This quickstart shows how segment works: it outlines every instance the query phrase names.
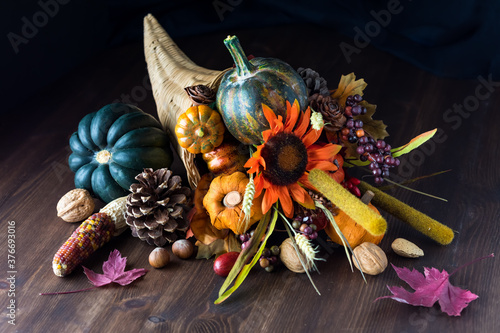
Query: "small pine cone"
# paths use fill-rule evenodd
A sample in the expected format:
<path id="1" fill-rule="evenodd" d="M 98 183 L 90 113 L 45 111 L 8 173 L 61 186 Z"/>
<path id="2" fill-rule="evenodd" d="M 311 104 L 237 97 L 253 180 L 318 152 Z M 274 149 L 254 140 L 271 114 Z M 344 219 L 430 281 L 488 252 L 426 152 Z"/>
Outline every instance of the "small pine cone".
<path id="1" fill-rule="evenodd" d="M 336 212 L 337 209 L 335 205 L 329 200 L 320 193 L 311 190 L 307 190 L 308 193 L 313 200 L 319 202 L 329 210 L 331 211 L 334 216 L 338 214 Z M 317 213 L 321 210 L 319 208 L 311 209 L 306 208 L 298 203 L 294 202 L 294 207 L 295 215 L 298 217 L 310 216 L 312 214 Z"/>
<path id="2" fill-rule="evenodd" d="M 308 95 L 311 96 L 318 93 L 324 96 L 329 96 L 329 91 L 327 85 L 327 81 L 322 77 L 315 71 L 309 68 L 300 68 L 296 70 L 301 77 L 302 77 L 305 83 L 308 90 Z"/>
<path id="3" fill-rule="evenodd" d="M 216 101 L 216 92 L 208 86 L 204 85 L 197 85 L 195 86 L 191 86 L 184 88 L 184 89 L 195 106 L 202 105 L 208 105 Z"/>
<path id="4" fill-rule="evenodd" d="M 320 94 L 314 94 L 308 98 L 309 105 L 313 110 L 322 114 L 325 125 L 325 131 L 335 132 L 343 128 L 346 121 L 346 119 L 339 105 L 337 100 L 328 95 L 329 96 L 323 96 Z"/>
<path id="5" fill-rule="evenodd" d="M 191 188 L 181 186 L 181 179 L 179 175 L 172 176 L 172 171 L 166 168 L 155 170 L 148 168 L 134 178 L 140 183 L 135 183 L 130 186 L 131 193 L 127 198 L 127 205 L 126 222 L 131 228 L 133 237 L 137 237 L 151 245 L 160 246 L 164 246 L 167 242 L 171 243 L 184 236 L 189 227 L 189 223 L 186 218 L 187 213 L 191 199 Z"/>

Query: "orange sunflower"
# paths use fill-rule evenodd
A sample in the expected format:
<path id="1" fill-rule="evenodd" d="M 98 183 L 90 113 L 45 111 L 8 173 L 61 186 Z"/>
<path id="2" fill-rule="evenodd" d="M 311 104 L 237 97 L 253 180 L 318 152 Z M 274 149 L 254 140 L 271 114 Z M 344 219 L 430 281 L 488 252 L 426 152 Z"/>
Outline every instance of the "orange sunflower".
<path id="1" fill-rule="evenodd" d="M 262 210 L 265 214 L 278 199 L 286 216 L 292 219 L 294 210 L 292 199 L 307 208 L 314 209 L 314 202 L 304 187 L 314 189 L 308 180 L 308 171 L 315 169 L 320 169 L 325 171 L 334 172 L 338 170 L 338 166 L 333 162 L 342 146 L 329 143 L 321 145 L 316 143 L 322 132 L 322 127 L 318 130 L 310 128 L 311 109 L 307 108 L 306 112 L 302 112 L 296 99 L 292 106 L 287 100 L 287 115 L 284 124 L 282 116 L 277 116 L 270 108 L 263 104 L 263 111 L 271 129 L 262 132 L 264 143 L 257 147 L 256 151 L 245 165 L 249 174 L 255 173 L 255 196 L 259 196 L 264 189 L 265 191 L 262 204 Z"/>

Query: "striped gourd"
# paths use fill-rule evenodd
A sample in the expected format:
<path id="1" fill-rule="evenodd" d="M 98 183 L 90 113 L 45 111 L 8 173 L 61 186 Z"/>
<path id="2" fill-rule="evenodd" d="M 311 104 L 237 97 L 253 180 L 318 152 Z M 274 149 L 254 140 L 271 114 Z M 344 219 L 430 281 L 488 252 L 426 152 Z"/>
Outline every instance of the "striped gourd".
<path id="1" fill-rule="evenodd" d="M 270 58 L 259 58 L 247 59 L 236 36 L 230 36 L 223 41 L 234 59 L 236 67 L 226 72 L 219 86 L 216 99 L 217 107 L 223 118 L 225 124 L 230 133 L 241 142 L 247 144 L 262 144 L 262 131 L 267 130 L 269 125 L 262 110 L 262 103 L 268 106 L 278 115 L 286 119 L 286 101 L 292 103 L 297 100 L 302 110 L 306 108 L 307 102 L 307 90 L 304 82 L 300 75 L 288 64 L 278 59 Z"/>

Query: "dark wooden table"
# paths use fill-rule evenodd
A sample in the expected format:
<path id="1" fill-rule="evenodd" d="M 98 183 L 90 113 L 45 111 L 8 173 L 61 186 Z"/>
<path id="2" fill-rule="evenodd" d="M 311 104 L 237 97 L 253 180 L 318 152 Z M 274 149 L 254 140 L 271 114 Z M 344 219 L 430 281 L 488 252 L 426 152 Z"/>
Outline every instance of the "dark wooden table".
<path id="1" fill-rule="evenodd" d="M 0 290 L 0 332 L 322 332 L 500 332 L 499 308 L 500 290 L 498 283 L 500 267 L 496 259 L 488 259 L 457 272 L 451 279 L 452 283 L 480 295 L 457 318 L 440 312 L 438 305 L 432 308 L 415 307 L 388 300 L 373 302 L 376 297 L 390 294 L 385 285 L 405 285 L 390 267 L 381 275 L 368 278 L 365 285 L 357 272 L 351 273 L 342 249 L 335 250 L 324 263 L 317 264 L 321 273 L 312 275 L 322 296 L 317 295 L 304 275 L 297 275 L 283 268 L 271 274 L 255 268 L 239 290 L 222 305 L 213 305 L 224 279 L 214 274 L 211 260 L 174 260 L 165 269 L 151 269 L 144 277 L 125 287 L 113 285 L 81 293 L 52 296 L 39 296 L 40 292 L 68 291 L 91 286 L 80 268 L 66 278 L 58 278 L 52 273 L 51 262 L 53 255 L 77 226 L 58 219 L 55 208 L 59 198 L 73 187 L 73 174 L 67 166 L 68 139 L 84 115 L 114 101 L 128 101 L 155 115 L 155 104 L 148 82 L 142 44 L 133 44 L 109 51 L 81 66 L 4 117 L 0 129 L 2 146 L 0 194 Z M 296 67 L 302 66 L 317 69 L 334 88 L 341 75 L 354 72 L 368 82 L 364 98 L 378 106 L 376 118 L 384 120 L 391 135 L 388 140 L 393 146 L 405 143 L 414 136 L 429 129 L 439 128 L 440 137 L 417 153 L 404 158 L 396 176 L 408 179 L 450 169 L 447 173 L 411 184 L 416 189 L 448 199 L 446 203 L 400 189 L 394 190 L 391 194 L 456 230 L 455 240 L 448 246 L 441 246 L 385 213 L 390 228 L 381 244 L 391 263 L 423 271 L 423 267 L 435 267 L 450 272 L 462 264 L 496 251 L 500 232 L 500 173 L 498 169 L 500 132 L 496 129 L 500 123 L 500 89 L 482 84 L 488 77 L 466 80 L 448 79 L 437 77 L 369 46 L 353 56 L 349 65 L 337 46 L 342 41 L 350 43 L 350 39 L 310 26 L 286 27 L 236 31 L 247 52 L 258 56 L 277 57 Z M 208 68 L 223 69 L 232 63 L 222 41 L 232 31 L 177 40 L 179 46 L 197 63 Z M 147 259 L 152 248 L 126 232 L 99 250 L 85 265 L 99 272 L 111 250 L 117 249 L 128 258 L 128 268 L 150 268 Z M 389 244 L 397 237 L 404 237 L 418 244 L 426 253 L 421 259 L 406 259 L 393 254 Z M 15 295 L 9 296 L 7 238 L 9 221 L 15 221 Z M 15 299 L 15 327 L 9 324 L 9 303 Z M 464 105 L 462 113 L 449 113 L 455 106 Z"/>

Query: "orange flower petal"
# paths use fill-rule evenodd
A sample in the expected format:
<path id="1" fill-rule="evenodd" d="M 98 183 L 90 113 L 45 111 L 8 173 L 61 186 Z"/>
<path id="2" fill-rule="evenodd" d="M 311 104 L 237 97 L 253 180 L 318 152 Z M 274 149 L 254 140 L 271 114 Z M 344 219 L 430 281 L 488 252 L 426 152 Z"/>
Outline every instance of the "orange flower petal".
<path id="1" fill-rule="evenodd" d="M 289 101 L 286 101 L 287 107 L 287 116 L 284 129 L 285 132 L 291 132 L 293 129 L 296 123 L 300 113 L 300 107 L 297 100 L 295 100 L 293 106 L 292 105 L 291 106 Z"/>
<path id="2" fill-rule="evenodd" d="M 274 122 L 277 118 L 273 110 L 266 105 L 264 104 L 262 104 L 263 111 L 264 115 L 268 122 L 271 127 L 273 126 Z"/>
<path id="3" fill-rule="evenodd" d="M 307 152 L 308 154 L 308 161 L 319 160 L 333 160 L 335 156 L 340 150 L 342 148 L 340 145 L 328 144 L 322 147 L 318 146 L 317 147 L 313 146 L 310 147 Z"/>
<path id="4" fill-rule="evenodd" d="M 304 113 L 301 113 L 301 116 L 299 120 L 298 125 L 294 132 L 299 138 L 302 138 L 308 127 L 310 122 L 310 108 L 308 107 Z"/>
<path id="5" fill-rule="evenodd" d="M 293 203 L 289 193 L 288 188 L 287 186 L 275 186 L 276 191 L 278 195 L 282 208 L 284 212 L 286 217 L 292 218 L 294 209 L 293 208 Z"/>
<path id="6" fill-rule="evenodd" d="M 289 185 L 288 188 L 290 191 L 291 195 L 296 202 L 309 209 L 314 209 L 315 207 L 314 201 L 303 187 L 295 183 L 296 184 Z"/>
<path id="7" fill-rule="evenodd" d="M 324 171 L 335 171 L 339 168 L 336 165 L 331 162 L 327 161 L 309 161 L 306 167 L 307 170 L 318 169 L 320 169 Z"/>
<path id="8" fill-rule="evenodd" d="M 314 130 L 313 128 L 309 128 L 311 129 L 303 136 L 302 140 L 306 148 L 310 146 L 316 142 L 319 138 L 322 132 L 322 129 L 318 130 Z"/>
<path id="9" fill-rule="evenodd" d="M 264 187 L 265 183 L 265 182 L 262 175 L 262 173 L 254 178 L 255 190 L 255 192 L 254 197 L 258 197 L 261 193 Z"/>
<path id="10" fill-rule="evenodd" d="M 264 194 L 263 200 L 262 203 L 262 212 L 265 214 L 279 198 L 278 192 L 276 191 L 276 187 L 270 186 L 272 187 L 267 188 Z"/>
<path id="11" fill-rule="evenodd" d="M 262 145 L 258 147 L 257 148 L 256 152 L 253 153 L 252 157 L 248 159 L 246 163 L 244 165 L 245 168 L 249 168 L 251 169 L 246 172 L 250 174 L 257 172 L 260 166 L 262 166 L 265 170 L 265 161 L 260 155 L 263 145 Z"/>
<path id="12" fill-rule="evenodd" d="M 317 191 L 317 189 L 309 182 L 308 177 L 308 173 L 306 172 L 305 171 L 304 175 L 299 178 L 298 183 L 301 184 L 307 188 Z"/>
<path id="13" fill-rule="evenodd" d="M 271 136 L 273 135 L 273 131 L 270 129 L 268 130 L 266 130 L 262 132 L 262 135 L 264 143 L 268 141 L 270 137 Z"/>
<path id="14" fill-rule="evenodd" d="M 283 116 L 279 115 L 277 120 L 275 120 L 273 125 L 272 127 L 272 131 L 273 135 L 276 135 L 278 133 L 283 132 L 284 128 L 284 126 L 282 121 L 282 117 Z"/>

